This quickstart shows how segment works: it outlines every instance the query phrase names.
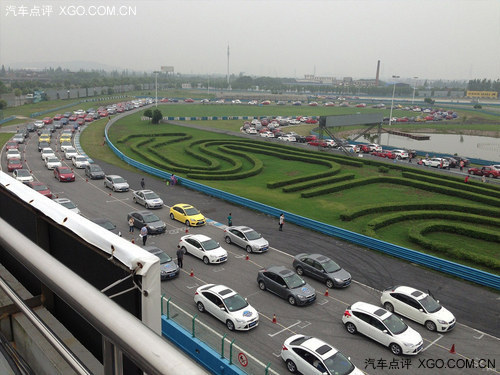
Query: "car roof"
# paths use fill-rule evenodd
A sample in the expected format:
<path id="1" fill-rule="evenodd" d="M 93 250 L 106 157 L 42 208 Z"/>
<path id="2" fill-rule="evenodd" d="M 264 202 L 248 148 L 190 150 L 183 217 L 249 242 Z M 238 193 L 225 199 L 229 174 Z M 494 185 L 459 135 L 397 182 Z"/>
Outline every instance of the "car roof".
<path id="1" fill-rule="evenodd" d="M 176 204 L 172 207 L 190 208 L 193 207 L 193 206 L 189 204 L 179 203 L 180 204 Z"/>
<path id="2" fill-rule="evenodd" d="M 289 274 L 293 274 L 294 272 L 287 268 L 283 266 L 270 266 L 265 269 L 267 271 L 269 271 L 278 274 L 281 276 L 288 276 Z"/>
<path id="3" fill-rule="evenodd" d="M 205 235 L 201 234 L 194 234 L 190 235 L 187 235 L 181 238 L 192 238 L 202 242 L 204 241 L 211 240 L 211 238 Z"/>
<path id="4" fill-rule="evenodd" d="M 398 286 L 394 288 L 394 292 L 400 293 L 411 296 L 412 297 L 418 300 L 419 300 L 426 297 L 428 295 L 427 294 L 417 289 L 411 287 L 405 286 Z"/>
<path id="5" fill-rule="evenodd" d="M 207 288 L 204 288 L 204 290 L 209 290 L 217 294 L 223 298 L 226 298 L 233 295 L 237 294 L 237 292 L 230 288 L 224 285 L 217 285 L 211 284 L 211 286 Z"/>
<path id="6" fill-rule="evenodd" d="M 352 310 L 364 312 L 372 315 L 376 315 L 383 320 L 392 314 L 388 311 L 378 306 L 374 305 L 364 302 L 357 302 L 350 306 Z"/>
<path id="7" fill-rule="evenodd" d="M 319 339 L 314 337 L 311 337 L 304 342 L 300 345 L 316 353 L 321 356 L 322 359 L 328 358 L 332 355 L 339 351 L 333 347 L 325 342 Z"/>
<path id="8" fill-rule="evenodd" d="M 147 245 L 149 246 L 144 246 L 143 249 L 153 254 L 162 253 L 163 253 L 163 250 L 155 246 L 153 246 Z"/>
<path id="9" fill-rule="evenodd" d="M 150 193 L 154 193 L 154 191 L 150 190 L 139 190 L 137 191 L 136 192 L 136 193 L 141 192 L 145 194 Z"/>
<path id="10" fill-rule="evenodd" d="M 153 212 L 146 210 L 143 210 L 139 211 L 133 211 L 128 214 L 130 214 L 137 213 L 143 215 L 153 214 L 151 213 Z"/>
<path id="11" fill-rule="evenodd" d="M 324 263 L 330 260 L 331 259 L 321 254 L 309 254 L 308 257 L 317 261 L 320 263 Z"/>
<path id="12" fill-rule="evenodd" d="M 232 229 L 241 230 L 239 231 L 245 232 L 252 231 L 253 229 L 249 227 L 245 226 L 233 226 Z"/>
<path id="13" fill-rule="evenodd" d="M 121 176 L 117 175 L 108 175 L 105 177 L 113 178 L 111 179 L 117 178 L 121 178 Z"/>

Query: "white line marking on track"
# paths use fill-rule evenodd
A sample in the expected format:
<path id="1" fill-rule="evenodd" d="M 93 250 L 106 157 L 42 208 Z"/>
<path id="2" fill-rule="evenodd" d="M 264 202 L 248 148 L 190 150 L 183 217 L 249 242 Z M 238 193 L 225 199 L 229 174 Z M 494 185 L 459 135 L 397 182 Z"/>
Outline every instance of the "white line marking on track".
<path id="1" fill-rule="evenodd" d="M 189 290 L 190 289 L 196 288 L 200 285 L 196 283 L 193 285 L 188 285 L 186 286 Z"/>
<path id="2" fill-rule="evenodd" d="M 300 320 L 295 323 L 287 327 L 286 327 L 279 331 L 273 334 L 267 334 L 271 337 L 273 337 L 287 330 L 288 330 L 293 327 L 301 323 L 301 321 Z"/>
<path id="3" fill-rule="evenodd" d="M 213 272 L 220 272 L 226 270 L 222 267 L 215 269 L 213 269 Z"/>
<path id="4" fill-rule="evenodd" d="M 280 356 L 280 354 L 277 354 L 273 352 L 273 354 L 272 352 L 273 356 L 277 357 L 278 359 Z"/>
<path id="5" fill-rule="evenodd" d="M 329 302 L 327 299 L 325 299 L 320 302 L 316 302 L 316 304 L 320 305 L 324 305 Z"/>
<path id="6" fill-rule="evenodd" d="M 298 325 L 298 327 L 302 329 L 312 324 L 310 323 L 312 322 L 306 321 L 304 321 L 302 325 Z"/>
<path id="7" fill-rule="evenodd" d="M 426 350 L 438 341 L 444 336 L 440 334 L 438 334 L 439 337 L 428 345 L 428 346 L 423 349 L 422 348 L 422 352 L 426 351 Z"/>

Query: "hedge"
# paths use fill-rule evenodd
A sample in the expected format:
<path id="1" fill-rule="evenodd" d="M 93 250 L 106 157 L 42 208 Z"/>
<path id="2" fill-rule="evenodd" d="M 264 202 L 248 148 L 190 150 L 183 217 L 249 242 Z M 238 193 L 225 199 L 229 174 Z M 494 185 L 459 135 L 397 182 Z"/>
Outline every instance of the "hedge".
<path id="1" fill-rule="evenodd" d="M 340 215 L 340 219 L 344 221 L 350 221 L 356 218 L 367 215 L 377 213 L 384 213 L 396 211 L 432 210 L 445 210 L 454 211 L 500 218 L 500 210 L 482 206 L 450 203 L 388 203 L 386 204 L 380 204 L 368 205 L 349 210 L 346 212 Z"/>
<path id="2" fill-rule="evenodd" d="M 191 135 L 187 135 L 187 133 L 153 133 L 151 134 L 130 134 L 123 137 L 117 140 L 117 143 L 124 143 L 126 142 L 130 139 L 134 138 L 149 137 L 147 138 L 156 137 L 164 137 L 162 136 L 171 137 L 185 137 L 192 138 L 192 136 Z"/>
<path id="3" fill-rule="evenodd" d="M 356 178 L 354 174 L 344 174 L 333 177 L 329 177 L 320 179 L 316 179 L 303 183 L 297 184 L 283 188 L 282 191 L 286 193 L 290 192 L 294 192 L 307 189 L 318 186 L 331 183 L 335 183 Z"/>
<path id="4" fill-rule="evenodd" d="M 494 258 L 479 254 L 471 253 L 468 249 L 462 248 L 456 248 L 431 239 L 426 238 L 425 234 L 438 231 L 443 232 L 455 233 L 478 239 L 494 242 L 500 242 L 500 235 L 496 232 L 478 229 L 476 227 L 463 224 L 458 224 L 452 225 L 444 223 L 434 222 L 419 224 L 411 228 L 408 233 L 410 240 L 428 250 L 443 253 L 455 258 L 471 262 L 477 265 L 487 267 L 493 270 L 500 270 L 500 261 Z"/>

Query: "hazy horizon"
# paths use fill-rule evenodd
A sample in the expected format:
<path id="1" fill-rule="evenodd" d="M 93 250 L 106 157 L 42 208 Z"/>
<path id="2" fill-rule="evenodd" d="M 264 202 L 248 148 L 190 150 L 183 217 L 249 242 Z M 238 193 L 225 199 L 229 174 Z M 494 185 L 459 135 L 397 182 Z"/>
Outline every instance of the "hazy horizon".
<path id="1" fill-rule="evenodd" d="M 500 79 L 500 0 L 341 0 L 155 0 L 137 1 L 45 0 L 39 3 L 19 0 L 0 0 L 0 63 L 8 67 L 43 68 L 40 64 L 55 62 L 62 67 L 73 62 L 92 62 L 113 69 L 146 72 L 159 70 L 161 66 L 173 66 L 177 74 L 226 75 L 228 67 L 227 49 L 229 45 L 229 74 L 239 75 L 302 78 L 306 75 L 375 79 L 377 61 L 380 60 L 380 77 L 387 80 L 393 75 L 421 80 L 466 80 L 478 78 Z"/>

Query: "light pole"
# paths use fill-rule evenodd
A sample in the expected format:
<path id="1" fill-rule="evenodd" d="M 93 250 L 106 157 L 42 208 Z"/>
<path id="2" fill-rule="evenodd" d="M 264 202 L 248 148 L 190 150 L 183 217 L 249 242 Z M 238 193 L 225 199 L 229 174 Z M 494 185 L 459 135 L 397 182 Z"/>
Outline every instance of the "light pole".
<path id="1" fill-rule="evenodd" d="M 414 86 L 412 100 L 412 105 L 414 104 L 414 100 L 415 96 L 416 85 L 417 81 L 416 80 L 420 77 L 413 77 L 414 81 L 415 79 Z"/>
<path id="2" fill-rule="evenodd" d="M 392 120 L 393 106 L 395 93 L 395 89 L 396 81 L 394 81 L 393 85 L 393 89 L 391 105 L 389 120 L 389 126 L 391 126 Z M 393 75 L 392 78 L 394 79 L 398 79 L 399 77 L 400 76 Z"/>
<path id="3" fill-rule="evenodd" d="M 156 93 L 155 106 L 157 109 L 158 95 L 158 87 L 157 80 L 159 71 L 155 71 L 152 73 L 155 73 L 155 89 Z"/>

